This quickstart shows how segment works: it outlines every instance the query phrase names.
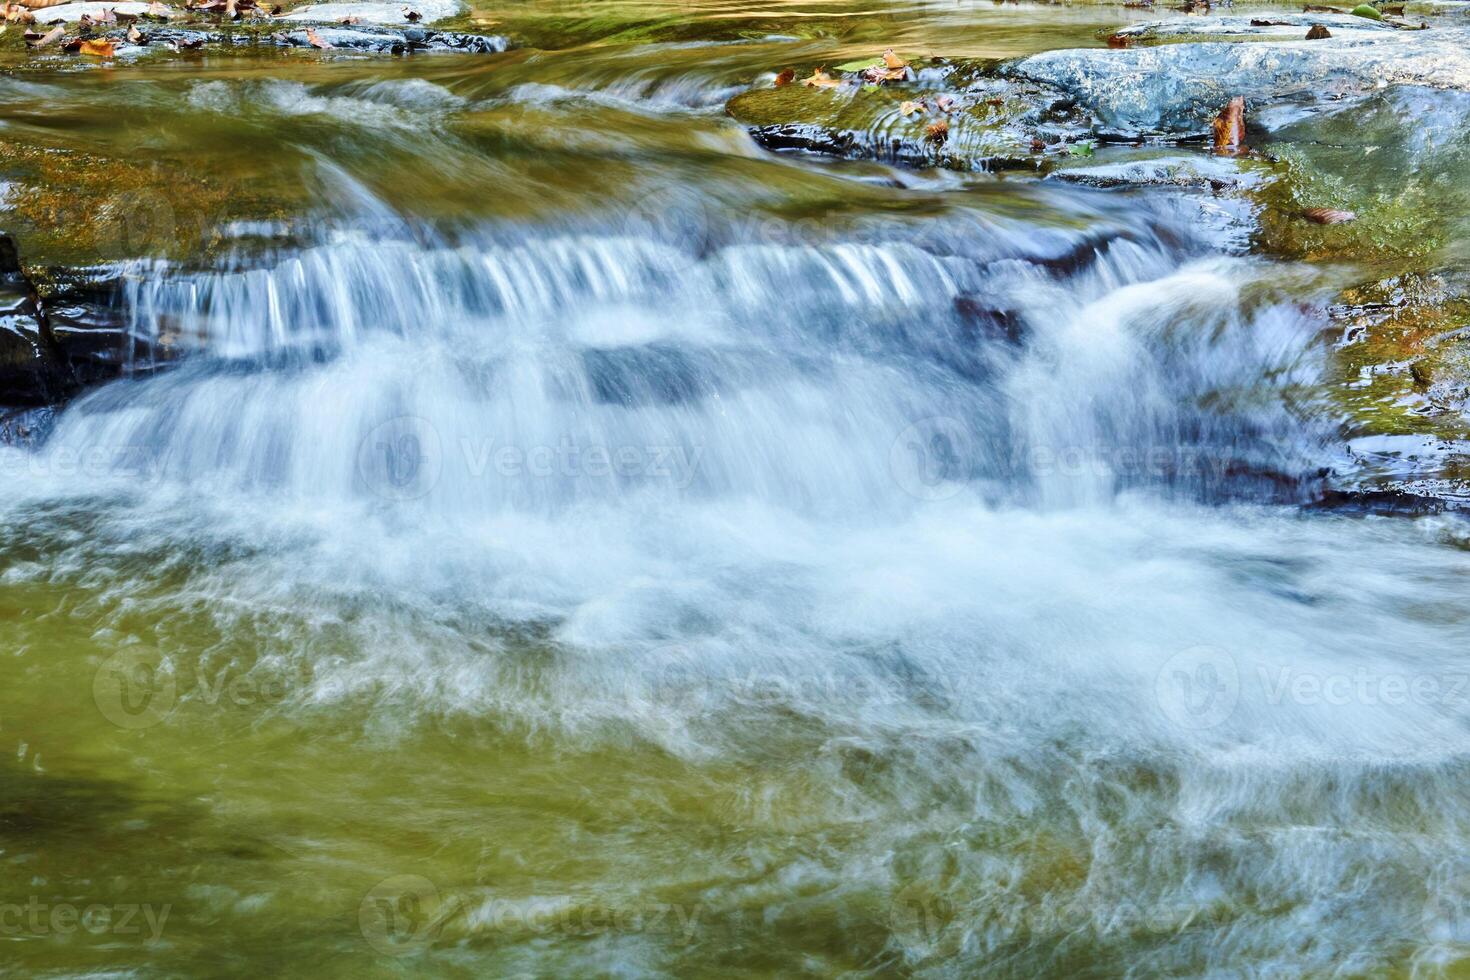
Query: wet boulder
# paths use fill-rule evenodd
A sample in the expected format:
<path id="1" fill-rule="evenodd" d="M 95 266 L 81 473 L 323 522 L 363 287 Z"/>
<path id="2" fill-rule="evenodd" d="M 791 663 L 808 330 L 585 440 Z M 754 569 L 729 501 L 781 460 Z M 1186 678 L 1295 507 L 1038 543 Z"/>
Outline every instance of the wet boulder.
<path id="1" fill-rule="evenodd" d="M 1139 44 L 1226 39 L 1304 39 L 1307 32 L 1318 26 L 1329 28 L 1332 35 L 1342 32 L 1360 31 L 1368 34 L 1402 29 L 1397 25 L 1383 21 L 1373 21 L 1347 14 L 1307 12 L 1297 13 L 1273 13 L 1252 17 L 1236 16 L 1192 17 L 1132 24 L 1119 29 L 1110 36 L 1113 43 Z"/>
<path id="2" fill-rule="evenodd" d="M 0 235 L 0 405 L 17 406 L 45 405 L 65 397 L 73 383 L 65 355 L 54 337 L 41 306 L 36 290 L 22 269 L 15 244 L 8 236 Z"/>
<path id="3" fill-rule="evenodd" d="M 282 20 L 322 23 L 339 23 L 351 19 L 361 23 L 392 25 L 402 25 L 408 21 L 406 13 L 417 14 L 417 22 L 430 23 L 446 19 L 463 12 L 464 6 L 456 0 L 412 0 L 408 2 L 372 2 L 368 0 L 330 0 L 323 3 L 309 3 L 291 10 L 281 16 Z"/>
<path id="4" fill-rule="evenodd" d="M 1042 163 L 1047 146 L 1086 134 L 1091 124 L 1062 92 L 1044 84 L 1009 84 L 994 78 L 978 77 L 961 83 L 946 70 L 920 72 L 912 82 L 875 85 L 849 79 L 838 87 L 812 88 L 796 82 L 778 88 L 762 86 L 732 98 L 726 109 L 761 144 L 772 149 L 797 149 L 856 159 L 869 159 L 910 166 L 936 166 L 959 170 L 1037 169 Z"/>
<path id="5" fill-rule="evenodd" d="M 1051 86 L 1067 94 L 1098 116 L 1104 137 L 1133 139 L 1149 136 L 1188 137 L 1208 135 L 1211 121 L 1229 99 L 1242 95 L 1253 109 L 1261 103 L 1294 95 L 1307 95 L 1319 99 L 1363 94 L 1387 84 L 1406 83 L 1441 88 L 1470 89 L 1470 28 L 1446 28 L 1420 31 L 1387 30 L 1347 31 L 1324 40 L 1184 43 L 1110 49 L 1076 49 L 1044 52 L 1004 66 L 1002 74 L 1012 79 Z"/>

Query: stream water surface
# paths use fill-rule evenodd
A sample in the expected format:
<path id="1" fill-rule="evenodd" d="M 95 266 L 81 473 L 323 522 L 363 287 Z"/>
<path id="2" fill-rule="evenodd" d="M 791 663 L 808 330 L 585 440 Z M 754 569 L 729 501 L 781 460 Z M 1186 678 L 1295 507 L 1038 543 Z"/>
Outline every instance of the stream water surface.
<path id="1" fill-rule="evenodd" d="M 0 972 L 53 976 L 1405 975 L 1449 968 L 1470 950 L 1470 551 L 1450 518 L 1376 519 L 1303 511 L 1315 475 L 1341 461 L 1340 414 L 1317 397 L 1332 337 L 1323 309 L 1344 273 L 1253 256 L 1228 201 L 1203 217 L 1178 191 L 1105 192 L 1025 178 L 910 170 L 765 152 L 722 112 L 725 99 L 785 64 L 868 56 L 885 46 L 982 58 L 1091 45 L 1135 10 L 935 3 L 871 8 L 812 3 L 529 3 L 475 15 L 528 45 L 503 55 L 364 59 L 241 53 L 112 70 L 19 70 L 0 79 L 0 138 L 131 161 L 139 174 L 126 236 L 128 328 L 178 362 L 94 389 L 64 409 L 39 446 L 0 450 Z M 230 192 L 206 207 L 169 186 L 180 171 Z M 190 244 L 168 255 L 141 244 L 139 224 Z"/>

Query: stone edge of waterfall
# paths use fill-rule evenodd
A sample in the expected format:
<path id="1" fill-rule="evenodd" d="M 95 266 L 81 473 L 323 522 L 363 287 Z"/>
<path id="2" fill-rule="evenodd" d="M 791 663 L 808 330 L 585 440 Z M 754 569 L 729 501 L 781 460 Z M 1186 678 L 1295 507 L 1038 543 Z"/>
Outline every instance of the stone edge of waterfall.
<path id="1" fill-rule="evenodd" d="M 34 409 L 55 409 L 88 387 L 118 378 L 136 362 L 139 352 L 123 317 L 119 269 L 111 266 L 47 271 L 43 282 L 26 269 L 13 237 L 0 231 L 0 444 L 28 441 L 25 433 L 6 421 Z M 21 424 L 22 430 L 35 427 Z"/>

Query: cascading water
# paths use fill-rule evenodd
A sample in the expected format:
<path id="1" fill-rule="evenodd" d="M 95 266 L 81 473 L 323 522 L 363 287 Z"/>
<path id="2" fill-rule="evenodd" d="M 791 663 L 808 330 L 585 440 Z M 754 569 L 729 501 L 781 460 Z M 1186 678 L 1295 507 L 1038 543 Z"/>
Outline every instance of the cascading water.
<path id="1" fill-rule="evenodd" d="M 1302 516 L 1318 468 L 1331 464 L 1336 420 L 1306 402 L 1324 369 L 1325 291 L 1302 269 L 1245 256 L 1167 195 L 1119 200 L 1065 187 L 965 194 L 942 208 L 804 225 L 720 205 L 590 209 L 549 221 L 417 222 L 325 160 L 307 155 L 339 193 L 329 228 L 306 241 L 201 267 L 151 260 L 125 269 L 128 328 L 157 361 L 70 404 L 35 451 L 0 450 L 8 490 L 0 539 L 10 639 L 37 689 L 69 692 L 68 656 L 88 669 L 134 655 L 167 683 L 172 712 L 45 741 L 46 758 L 95 759 L 100 771 L 170 774 L 132 797 L 102 778 L 55 792 L 90 801 L 79 831 L 189 873 L 133 872 L 134 892 L 179 905 L 184 938 L 150 953 L 160 963 L 235 968 L 318 947 L 428 973 L 696 974 L 805 967 L 817 975 L 1288 974 L 1433 969 L 1467 941 L 1464 650 L 1469 555 L 1441 543 L 1454 526 Z M 433 928 L 389 949 L 356 920 L 360 895 L 433 896 Z M 694 82 L 649 87 L 639 74 L 617 91 L 661 110 Z M 320 99 L 385 100 L 395 89 L 354 81 Z M 53 733 L 41 697 L 6 724 Z M 220 677 L 277 695 L 220 702 Z M 413 85 L 415 105 L 463 107 Z M 231 82 L 190 100 L 213 113 Z M 45 774 L 34 736 L 18 763 Z M 190 945 L 222 928 L 229 952 Z M 72 873 L 46 863 L 24 871 L 35 880 Z M 543 105 L 545 89 L 496 96 Z M 655 907 L 687 916 L 651 926 Z"/>

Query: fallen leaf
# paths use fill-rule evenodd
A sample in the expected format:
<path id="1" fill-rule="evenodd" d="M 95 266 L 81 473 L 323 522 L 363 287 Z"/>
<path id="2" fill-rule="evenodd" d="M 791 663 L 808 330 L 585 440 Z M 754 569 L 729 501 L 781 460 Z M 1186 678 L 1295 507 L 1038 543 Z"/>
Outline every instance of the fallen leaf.
<path id="1" fill-rule="evenodd" d="M 942 144 L 947 140 L 949 128 L 948 120 L 941 119 L 929 124 L 926 128 L 926 139 L 930 142 L 937 144 Z"/>
<path id="2" fill-rule="evenodd" d="M 774 80 L 774 87 L 779 88 L 789 84 L 795 79 L 795 74 L 794 69 L 788 68 L 779 73 Z"/>
<path id="3" fill-rule="evenodd" d="M 936 107 L 940 112 L 949 113 L 955 107 L 955 100 L 947 95 L 938 95 L 935 100 Z"/>
<path id="4" fill-rule="evenodd" d="M 149 5 L 145 13 L 145 16 L 158 19 L 167 19 L 170 15 L 169 8 L 157 0 L 152 0 Z"/>
<path id="5" fill-rule="evenodd" d="M 1245 103 L 1243 96 L 1235 96 L 1213 121 L 1213 144 L 1216 153 L 1234 153 L 1244 148 L 1245 140 L 1245 119 L 1244 115 Z"/>
<path id="6" fill-rule="evenodd" d="M 80 37 L 68 37 L 63 39 L 61 44 L 62 50 L 74 53 L 80 51 L 82 40 Z"/>
<path id="7" fill-rule="evenodd" d="M 115 42 L 109 41 L 88 39 L 80 41 L 79 54 L 99 57 L 112 57 L 115 52 Z"/>
<path id="8" fill-rule="evenodd" d="M 884 65 L 891 69 L 907 68 L 908 64 L 905 60 L 895 54 L 893 48 L 888 48 L 883 52 L 882 59 Z"/>
<path id="9" fill-rule="evenodd" d="M 237 19 L 241 16 L 238 11 L 238 6 L 236 0 L 226 0 L 224 11 L 225 16 L 229 19 L 233 20 Z"/>
<path id="10" fill-rule="evenodd" d="M 1331 34 L 1327 27 L 1320 24 L 1312 26 L 1307 33 L 1305 39 L 1310 40 L 1317 40 L 1330 38 Z"/>
<path id="11" fill-rule="evenodd" d="M 422 18 L 422 14 L 419 12 L 405 7 L 404 12 L 404 16 L 409 22 L 414 23 L 419 22 Z"/>
<path id="12" fill-rule="evenodd" d="M 1109 36 L 1106 41 L 1108 48 L 1126 48 L 1130 45 L 1131 41 L 1129 37 L 1116 33 Z"/>
<path id="13" fill-rule="evenodd" d="M 65 35 L 65 28 L 62 26 L 58 26 L 31 43 L 32 47 L 39 49 L 44 48 L 60 40 Z"/>
<path id="14" fill-rule="evenodd" d="M 33 10 L 59 5 L 63 3 L 70 2 L 70 0 L 24 0 L 22 5 Z"/>
<path id="15" fill-rule="evenodd" d="M 807 87 L 820 88 L 833 88 L 838 87 L 842 84 L 840 80 L 832 78 L 823 68 L 817 68 L 810 77 L 803 80 L 802 84 Z"/>
<path id="16" fill-rule="evenodd" d="M 907 69 L 901 68 L 872 67 L 863 71 L 860 76 L 866 81 L 875 84 L 880 84 L 884 82 L 904 80 L 907 76 Z"/>
<path id="17" fill-rule="evenodd" d="M 314 47 L 325 50 L 333 48 L 333 45 L 320 37 L 313 29 L 308 27 L 305 32 L 306 38 L 309 44 Z"/>
<path id="18" fill-rule="evenodd" d="M 138 45 L 147 44 L 146 39 L 142 33 L 138 30 L 136 26 L 131 26 L 128 31 L 126 36 L 128 41 L 133 44 Z"/>
<path id="19" fill-rule="evenodd" d="M 1348 222 L 1353 220 L 1358 216 L 1353 212 L 1344 210 L 1327 208 L 1309 208 L 1301 212 L 1302 217 L 1315 223 L 1329 225 Z"/>
<path id="20" fill-rule="evenodd" d="M 899 110 L 904 118 L 914 113 L 926 111 L 926 103 L 922 100 L 917 100 L 913 101 L 902 101 Z"/>
<path id="21" fill-rule="evenodd" d="M 35 23 L 35 17 L 29 10 L 17 3 L 7 3 L 5 13 L 6 22 Z"/>

